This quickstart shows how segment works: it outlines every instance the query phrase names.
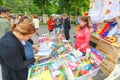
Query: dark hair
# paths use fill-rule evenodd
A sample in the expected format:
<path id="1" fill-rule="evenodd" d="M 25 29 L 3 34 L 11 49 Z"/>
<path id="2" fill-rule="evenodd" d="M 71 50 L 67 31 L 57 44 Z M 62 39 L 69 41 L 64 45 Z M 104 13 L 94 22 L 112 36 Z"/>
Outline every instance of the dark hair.
<path id="1" fill-rule="evenodd" d="M 5 13 L 10 11 L 6 8 L 2 7 L 0 7 L 0 15 L 3 11 Z"/>
<path id="2" fill-rule="evenodd" d="M 85 27 L 86 25 L 89 29 L 90 28 L 88 20 L 88 17 L 83 16 L 82 15 L 79 19 L 87 23 L 86 24 Z"/>
<path id="3" fill-rule="evenodd" d="M 37 14 L 36 16 L 35 14 L 34 18 L 38 18 Z"/>
<path id="4" fill-rule="evenodd" d="M 17 25 L 17 26 L 13 28 L 13 31 L 18 32 L 24 35 L 28 35 L 36 32 L 36 30 L 33 23 L 31 22 L 22 22 Z"/>

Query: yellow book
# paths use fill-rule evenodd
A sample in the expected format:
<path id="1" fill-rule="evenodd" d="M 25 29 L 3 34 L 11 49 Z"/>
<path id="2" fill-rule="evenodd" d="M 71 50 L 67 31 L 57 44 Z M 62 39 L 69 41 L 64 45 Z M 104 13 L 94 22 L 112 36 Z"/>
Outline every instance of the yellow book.
<path id="1" fill-rule="evenodd" d="M 47 71 L 44 71 L 41 73 L 30 78 L 27 80 L 52 80 L 52 78 L 49 70 L 45 70 Z"/>

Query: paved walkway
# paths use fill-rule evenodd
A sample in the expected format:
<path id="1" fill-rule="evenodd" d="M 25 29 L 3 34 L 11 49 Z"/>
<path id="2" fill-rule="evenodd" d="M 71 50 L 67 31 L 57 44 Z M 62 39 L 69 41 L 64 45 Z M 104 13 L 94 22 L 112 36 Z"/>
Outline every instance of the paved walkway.
<path id="1" fill-rule="evenodd" d="M 44 34 L 49 33 L 47 25 L 40 25 L 39 31 L 38 29 L 39 34 Z M 73 35 L 76 35 L 74 33 L 74 29 L 75 25 L 71 25 L 70 36 L 72 40 L 73 38 L 74 40 Z M 36 44 L 38 41 L 38 36 L 36 35 L 34 35 L 32 39 L 33 39 Z"/>

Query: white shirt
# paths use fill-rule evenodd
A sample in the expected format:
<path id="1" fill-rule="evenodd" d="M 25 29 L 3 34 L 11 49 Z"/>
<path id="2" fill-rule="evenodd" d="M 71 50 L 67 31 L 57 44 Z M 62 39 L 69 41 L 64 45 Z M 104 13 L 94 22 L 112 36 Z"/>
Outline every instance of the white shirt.
<path id="1" fill-rule="evenodd" d="M 25 41 L 21 41 L 22 45 L 25 45 Z"/>
<path id="2" fill-rule="evenodd" d="M 39 22 L 40 24 L 39 19 L 35 18 L 34 20 L 33 18 L 33 22 L 35 26 L 35 28 L 39 28 Z"/>

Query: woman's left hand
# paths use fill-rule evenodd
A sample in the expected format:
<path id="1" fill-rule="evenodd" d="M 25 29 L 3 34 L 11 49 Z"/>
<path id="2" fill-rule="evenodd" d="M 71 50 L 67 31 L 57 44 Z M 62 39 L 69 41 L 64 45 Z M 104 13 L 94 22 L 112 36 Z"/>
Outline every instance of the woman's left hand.
<path id="1" fill-rule="evenodd" d="M 39 44 L 37 45 L 32 45 L 33 47 L 33 49 L 37 50 L 35 51 L 39 51 L 40 44 L 39 46 Z"/>

